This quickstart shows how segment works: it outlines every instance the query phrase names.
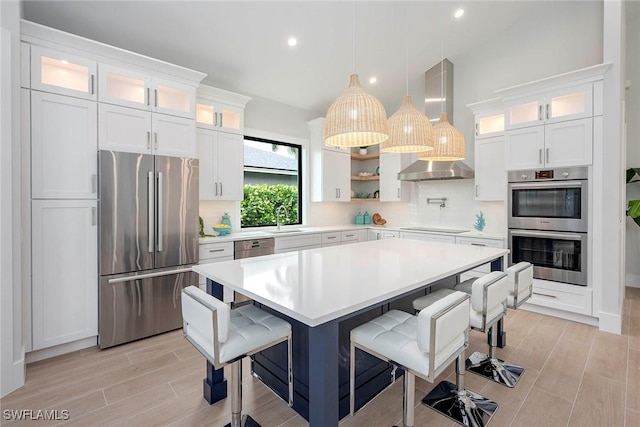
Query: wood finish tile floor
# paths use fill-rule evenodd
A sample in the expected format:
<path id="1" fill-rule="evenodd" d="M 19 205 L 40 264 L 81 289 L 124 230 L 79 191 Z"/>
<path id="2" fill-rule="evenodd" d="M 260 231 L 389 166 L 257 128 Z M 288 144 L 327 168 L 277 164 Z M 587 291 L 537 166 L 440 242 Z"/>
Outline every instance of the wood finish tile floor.
<path id="1" fill-rule="evenodd" d="M 469 373 L 465 375 L 466 387 L 498 402 L 499 408 L 489 426 L 567 426 L 640 427 L 640 288 L 627 288 L 623 311 L 623 327 L 621 336 L 600 332 L 594 327 L 520 310 L 509 312 L 506 322 L 507 346 L 499 351 L 499 357 L 525 367 L 525 374 L 513 390 Z M 180 330 L 106 350 L 89 349 L 27 365 L 26 385 L 0 400 L 1 410 L 22 409 L 48 409 L 67 410 L 70 418 L 65 421 L 7 421 L 2 417 L 0 424 L 8 426 L 116 426 L 222 426 L 230 420 L 229 399 L 210 406 L 202 399 L 202 380 L 205 374 L 205 364 L 202 357 L 182 338 Z M 265 427 L 277 426 L 296 427 L 309 425 L 260 382 L 249 375 L 249 363 L 244 363 L 243 401 L 245 413 L 249 413 Z M 402 385 L 400 380 L 356 414 L 343 420 L 341 426 L 384 426 L 401 425 L 402 403 Z M 421 404 L 420 400 L 434 385 L 418 379 L 416 383 L 416 426 L 456 426 L 456 424 Z M 487 351 L 484 334 L 472 332 L 468 352 Z M 441 375 L 455 382 L 453 368 Z"/>

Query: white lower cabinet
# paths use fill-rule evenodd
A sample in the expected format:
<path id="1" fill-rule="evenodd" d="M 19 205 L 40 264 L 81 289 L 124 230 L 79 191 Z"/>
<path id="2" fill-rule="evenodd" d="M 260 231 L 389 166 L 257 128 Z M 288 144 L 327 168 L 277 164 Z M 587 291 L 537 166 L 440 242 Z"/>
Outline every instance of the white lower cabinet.
<path id="1" fill-rule="evenodd" d="M 338 245 L 342 244 L 341 243 L 341 232 L 337 231 L 336 232 L 332 232 L 324 233 L 321 234 L 321 243 L 322 247 Z"/>
<path id="2" fill-rule="evenodd" d="M 101 103 L 98 108 L 98 137 L 100 149 L 118 151 L 181 157 L 195 157 L 196 153 L 195 144 L 195 120 L 125 107 Z"/>
<path id="3" fill-rule="evenodd" d="M 206 264 L 234 260 L 234 242 L 215 242 L 213 243 L 203 243 L 199 245 L 199 264 Z M 233 302 L 234 294 L 233 290 L 225 287 L 223 291 L 223 302 L 228 303 Z M 201 289 L 206 291 L 206 277 L 202 275 L 199 275 L 199 286 Z"/>
<path id="4" fill-rule="evenodd" d="M 533 292 L 532 297 L 526 302 L 529 304 L 540 306 L 586 315 L 592 315 L 592 289 L 588 287 L 579 286 L 537 279 L 533 279 Z"/>
<path id="5" fill-rule="evenodd" d="M 360 230 L 350 230 L 341 232 L 341 245 L 367 241 L 368 237 L 367 231 L 365 228 Z"/>
<path id="6" fill-rule="evenodd" d="M 450 235 L 435 234 L 415 232 L 408 232 L 402 231 L 404 232 L 400 232 L 400 237 L 403 238 L 413 239 L 420 240 L 441 242 L 450 243 L 455 243 L 455 237 Z"/>
<path id="7" fill-rule="evenodd" d="M 459 236 L 454 238 L 457 244 L 463 245 L 482 246 L 500 248 L 504 247 L 504 239 L 492 239 L 473 237 L 463 237 Z M 460 280 L 466 280 L 473 277 L 480 277 L 491 272 L 491 266 L 489 262 L 465 273 L 460 276 Z M 503 267 L 505 270 L 507 266 L 506 259 L 503 259 Z"/>
<path id="8" fill-rule="evenodd" d="M 399 238 L 400 236 L 400 232 L 398 231 L 389 230 L 373 229 L 369 229 L 368 232 L 368 240 L 378 240 L 388 238 Z"/>
<path id="9" fill-rule="evenodd" d="M 32 329 L 33 351 L 98 335 L 98 318 L 97 219 L 96 214 L 97 200 L 32 200 Z"/>
<path id="10" fill-rule="evenodd" d="M 275 237 L 275 246 L 274 253 L 282 253 L 308 249 L 318 248 L 322 246 L 322 234 L 313 234 L 304 233 L 291 236 Z"/>

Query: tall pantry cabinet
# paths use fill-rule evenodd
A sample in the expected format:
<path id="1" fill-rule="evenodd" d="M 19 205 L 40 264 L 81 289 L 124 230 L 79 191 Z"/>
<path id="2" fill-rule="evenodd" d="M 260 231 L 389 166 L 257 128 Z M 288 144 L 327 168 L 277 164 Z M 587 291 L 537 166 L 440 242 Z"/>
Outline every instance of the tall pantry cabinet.
<path id="1" fill-rule="evenodd" d="M 98 332 L 98 174 L 97 151 L 102 149 L 188 156 L 195 156 L 195 90 L 204 74 L 189 70 L 29 22 L 23 20 L 21 27 L 22 144 L 23 214 L 24 218 L 23 265 L 25 312 L 25 348 L 31 361 L 95 345 Z M 100 111 L 120 108 L 130 118 L 142 114 L 143 122 L 151 124 L 137 134 L 131 120 L 122 122 L 101 120 Z M 136 146 L 127 148 L 133 134 L 142 136 Z"/>

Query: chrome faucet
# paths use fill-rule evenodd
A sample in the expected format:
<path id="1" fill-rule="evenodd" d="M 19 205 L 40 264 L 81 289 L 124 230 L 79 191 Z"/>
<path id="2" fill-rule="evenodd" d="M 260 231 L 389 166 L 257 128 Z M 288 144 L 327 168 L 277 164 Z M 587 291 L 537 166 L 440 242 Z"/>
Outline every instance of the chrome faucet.
<path id="1" fill-rule="evenodd" d="M 281 227 L 282 223 L 282 221 L 280 221 L 280 217 L 279 212 L 280 214 L 281 209 L 284 209 L 285 214 L 285 218 L 288 218 L 288 212 L 285 206 L 284 205 L 280 205 L 276 210 L 276 216 L 277 230 L 279 231 Z"/>

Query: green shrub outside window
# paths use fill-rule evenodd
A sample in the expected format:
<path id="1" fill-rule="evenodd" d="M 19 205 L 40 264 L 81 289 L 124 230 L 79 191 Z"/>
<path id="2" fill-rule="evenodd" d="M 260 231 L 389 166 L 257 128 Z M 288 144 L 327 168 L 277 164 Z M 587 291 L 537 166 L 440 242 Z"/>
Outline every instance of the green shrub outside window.
<path id="1" fill-rule="evenodd" d="M 276 225 L 276 209 L 283 204 L 288 213 L 288 217 L 285 217 L 284 212 L 280 211 L 281 219 L 283 224 L 295 224 L 299 223 L 298 216 L 298 189 L 296 186 L 281 184 L 272 185 L 266 184 L 244 185 L 244 199 L 241 203 L 241 222 L 243 227 L 253 226 L 272 225 Z"/>

